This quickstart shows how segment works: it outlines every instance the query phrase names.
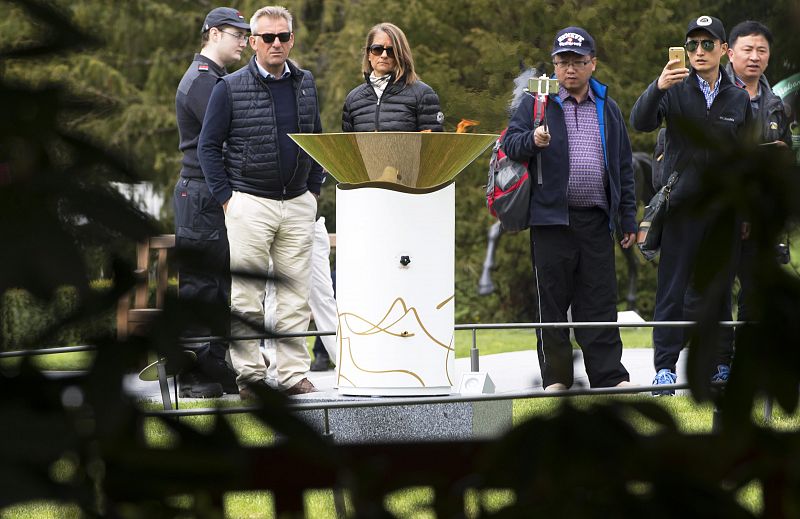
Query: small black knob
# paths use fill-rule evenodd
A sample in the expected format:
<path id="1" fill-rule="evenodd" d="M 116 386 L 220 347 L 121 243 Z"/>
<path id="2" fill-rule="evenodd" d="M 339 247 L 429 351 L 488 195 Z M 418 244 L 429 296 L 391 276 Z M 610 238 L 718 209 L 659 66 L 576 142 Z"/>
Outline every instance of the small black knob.
<path id="1" fill-rule="evenodd" d="M 411 260 L 410 256 L 405 255 L 400 257 L 400 262 L 403 266 L 407 266 L 410 264 Z"/>

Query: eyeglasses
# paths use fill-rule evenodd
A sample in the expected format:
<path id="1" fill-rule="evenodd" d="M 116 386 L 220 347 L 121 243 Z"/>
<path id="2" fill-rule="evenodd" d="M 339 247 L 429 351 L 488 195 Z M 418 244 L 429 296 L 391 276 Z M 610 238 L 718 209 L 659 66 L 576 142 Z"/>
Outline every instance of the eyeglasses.
<path id="1" fill-rule="evenodd" d="M 702 46 L 703 50 L 708 52 L 713 50 L 717 44 L 717 41 L 705 39 L 700 41 L 696 40 L 690 40 L 686 41 L 684 45 L 685 49 L 689 52 L 694 52 L 697 50 L 698 46 Z"/>
<path id="2" fill-rule="evenodd" d="M 394 53 L 394 47 L 387 47 L 380 45 L 375 44 L 368 47 L 368 51 L 375 56 L 380 56 L 383 54 L 384 50 L 389 58 L 394 58 L 395 54 Z"/>
<path id="3" fill-rule="evenodd" d="M 565 61 L 553 62 L 555 67 L 561 69 L 567 69 L 571 67 L 576 70 L 580 70 L 587 66 L 592 60 L 582 60 L 580 61 Z"/>
<path id="4" fill-rule="evenodd" d="M 219 29 L 218 28 L 219 32 L 224 33 L 230 35 L 234 37 L 239 41 L 246 41 L 247 39 L 247 34 L 245 33 L 234 33 L 228 32 L 224 30 Z"/>
<path id="5" fill-rule="evenodd" d="M 276 36 L 281 43 L 285 43 L 289 41 L 291 37 L 292 32 L 284 32 L 276 34 L 272 33 L 255 34 L 255 33 L 251 35 L 255 37 L 259 37 L 267 44 L 272 44 L 276 38 Z"/>

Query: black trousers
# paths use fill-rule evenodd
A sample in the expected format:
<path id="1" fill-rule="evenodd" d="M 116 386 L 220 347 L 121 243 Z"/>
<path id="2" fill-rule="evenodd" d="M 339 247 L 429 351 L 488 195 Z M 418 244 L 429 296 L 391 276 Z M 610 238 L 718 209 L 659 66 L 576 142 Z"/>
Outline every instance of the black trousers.
<path id="1" fill-rule="evenodd" d="M 614 241 L 610 230 L 608 217 L 602 209 L 571 208 L 569 212 L 570 224 L 566 226 L 536 226 L 531 228 L 530 235 L 535 288 L 538 300 L 538 322 L 567 322 L 567 308 L 572 307 L 573 321 L 602 321 L 615 322 L 617 318 L 617 285 L 614 254 Z M 575 337 L 583 353 L 584 361 L 591 387 L 610 387 L 630 378 L 621 362 L 622 344 L 618 328 L 591 329 L 578 327 L 575 331 Z M 574 382 L 572 346 L 568 329 L 538 329 L 538 355 L 544 387 L 556 383 L 563 383 L 569 388 Z"/>
<path id="2" fill-rule="evenodd" d="M 703 241 L 711 239 L 711 226 L 709 221 L 676 213 L 668 215 L 664 223 L 657 278 L 657 285 L 654 321 L 672 321 L 695 320 L 702 306 L 707 303 L 702 295 L 693 287 L 692 278 L 700 246 Z M 683 328 L 653 328 L 654 370 L 667 369 L 675 372 L 680 352 L 688 340 L 688 330 Z M 732 311 L 731 290 L 733 279 L 733 260 L 735 249 L 718 252 L 727 256 L 724 261 L 714 258 L 702 258 L 703 261 L 717 261 L 722 265 L 729 265 L 718 274 L 726 277 L 727 287 L 724 291 L 727 295 L 719 306 L 718 320 L 731 320 Z M 733 331 L 729 328 L 721 330 L 717 354 L 719 364 L 730 364 L 733 353 L 732 349 Z M 739 223 L 731 220 L 728 231 L 733 235 L 732 244 L 738 248 Z"/>
<path id="3" fill-rule="evenodd" d="M 176 248 L 180 259 L 178 263 L 179 277 L 178 293 L 179 299 L 215 305 L 220 308 L 219 320 L 215 318 L 194 326 L 185 333 L 201 337 L 207 335 L 226 336 L 229 330 L 229 305 L 231 285 L 230 270 L 230 254 L 223 209 L 210 192 L 204 179 L 180 177 L 174 191 Z M 214 357 L 224 359 L 227 348 L 226 342 L 215 342 L 190 346 L 196 350 L 200 359 L 209 353 Z"/>
<path id="4" fill-rule="evenodd" d="M 740 289 L 737 301 L 737 320 L 744 321 L 753 319 L 753 315 L 748 306 L 748 300 L 750 299 L 753 288 L 753 280 L 752 271 L 755 266 L 755 262 L 757 250 L 754 240 L 742 240 L 740 246 L 736 271 L 736 275 L 740 282 Z"/>

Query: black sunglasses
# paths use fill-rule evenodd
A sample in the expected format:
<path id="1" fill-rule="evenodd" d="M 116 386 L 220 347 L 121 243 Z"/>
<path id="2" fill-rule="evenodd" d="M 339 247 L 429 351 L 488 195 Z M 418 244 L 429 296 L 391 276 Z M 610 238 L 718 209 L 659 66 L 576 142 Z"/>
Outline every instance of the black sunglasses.
<path id="1" fill-rule="evenodd" d="M 267 44 L 272 44 L 277 36 L 281 43 L 285 43 L 289 41 L 291 37 L 291 32 L 283 32 L 278 34 L 270 33 L 256 34 L 252 34 L 252 36 L 257 37 L 261 37 L 263 41 Z"/>
<path id="2" fill-rule="evenodd" d="M 394 47 L 385 47 L 381 45 L 374 44 L 368 47 L 368 51 L 375 56 L 381 56 L 385 50 L 387 57 L 394 58 Z"/>
<path id="3" fill-rule="evenodd" d="M 698 46 L 702 46 L 703 50 L 708 52 L 713 50 L 716 46 L 716 42 L 712 40 L 705 39 L 700 41 L 694 40 L 690 40 L 686 41 L 684 45 L 685 49 L 689 52 L 694 52 L 697 50 Z"/>

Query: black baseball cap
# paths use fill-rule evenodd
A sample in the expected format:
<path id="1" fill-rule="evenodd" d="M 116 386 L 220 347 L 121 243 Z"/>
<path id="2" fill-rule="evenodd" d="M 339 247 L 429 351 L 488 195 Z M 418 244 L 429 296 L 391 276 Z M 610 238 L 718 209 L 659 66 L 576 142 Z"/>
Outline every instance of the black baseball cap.
<path id="1" fill-rule="evenodd" d="M 704 15 L 690 21 L 686 33 L 687 38 L 691 32 L 698 30 L 702 30 L 707 32 L 717 39 L 724 43 L 727 41 L 726 34 L 722 21 L 718 18 L 706 15 Z"/>
<path id="2" fill-rule="evenodd" d="M 586 30 L 580 27 L 568 27 L 559 31 L 555 37 L 551 56 L 565 52 L 573 52 L 582 55 L 595 55 L 595 43 L 593 39 Z"/>
<path id="3" fill-rule="evenodd" d="M 209 12 L 206 17 L 202 27 L 201 32 L 206 32 L 212 28 L 227 25 L 246 30 L 250 30 L 250 25 L 239 11 L 235 9 L 227 7 L 218 7 Z"/>

